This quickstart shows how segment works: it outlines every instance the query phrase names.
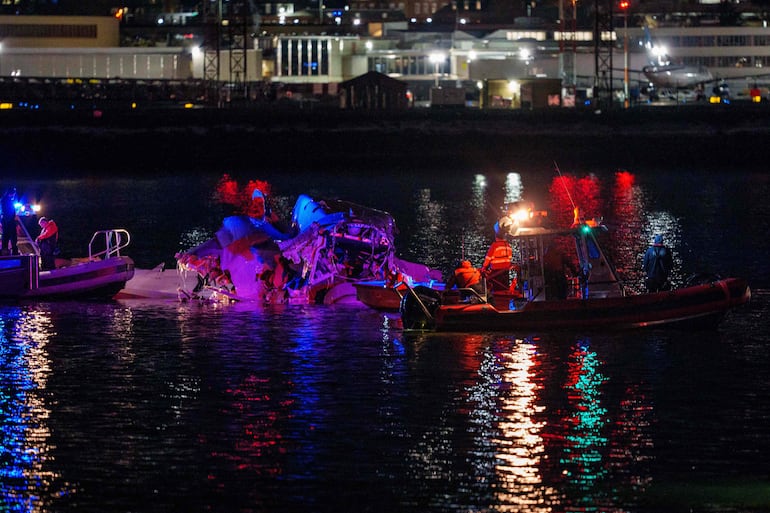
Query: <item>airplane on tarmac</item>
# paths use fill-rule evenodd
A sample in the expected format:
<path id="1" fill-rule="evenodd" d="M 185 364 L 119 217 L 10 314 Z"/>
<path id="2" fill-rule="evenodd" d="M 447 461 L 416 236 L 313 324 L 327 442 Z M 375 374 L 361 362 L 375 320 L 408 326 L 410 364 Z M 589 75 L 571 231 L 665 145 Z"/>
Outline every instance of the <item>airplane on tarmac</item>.
<path id="1" fill-rule="evenodd" d="M 656 89 L 691 89 L 716 80 L 707 68 L 700 66 L 690 66 L 678 64 L 672 64 L 671 59 L 664 48 L 653 44 L 649 28 L 644 26 L 645 40 L 644 45 L 650 59 L 650 64 L 642 68 L 642 72 Z"/>

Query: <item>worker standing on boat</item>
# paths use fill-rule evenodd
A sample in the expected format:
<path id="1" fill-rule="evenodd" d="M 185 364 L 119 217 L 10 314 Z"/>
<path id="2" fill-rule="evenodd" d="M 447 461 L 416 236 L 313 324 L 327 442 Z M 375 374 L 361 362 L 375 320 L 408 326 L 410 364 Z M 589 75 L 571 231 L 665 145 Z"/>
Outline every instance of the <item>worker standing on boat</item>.
<path id="1" fill-rule="evenodd" d="M 673 266 L 673 259 L 671 250 L 663 244 L 663 240 L 661 235 L 655 234 L 653 245 L 648 248 L 643 258 L 643 268 L 646 274 L 645 284 L 648 292 L 657 292 L 662 290 L 666 290 L 670 287 L 667 282 L 669 274 Z"/>
<path id="2" fill-rule="evenodd" d="M 15 187 L 9 187 L 0 200 L 0 207 L 2 218 L 2 253 L 7 255 L 10 250 L 10 254 L 17 255 L 19 254 L 17 243 L 17 232 L 16 195 L 16 191 Z"/>
<path id="3" fill-rule="evenodd" d="M 480 294 L 484 294 L 484 289 L 481 280 L 482 276 L 480 271 L 472 265 L 470 261 L 466 260 L 463 260 L 448 281 L 446 285 L 447 290 L 452 289 L 455 285 L 459 288 L 469 288 L 474 290 Z"/>
<path id="4" fill-rule="evenodd" d="M 50 270 L 55 269 L 55 256 L 58 244 L 58 227 L 54 221 L 41 216 L 38 223 L 41 228 L 41 234 L 35 239 L 40 250 L 41 262 L 41 270 Z"/>
<path id="5" fill-rule="evenodd" d="M 487 280 L 491 290 L 495 291 L 506 290 L 510 287 L 510 275 L 512 252 L 512 247 L 503 234 L 498 231 L 494 242 L 490 245 L 481 268 L 483 274 Z"/>
<path id="6" fill-rule="evenodd" d="M 567 274 L 573 275 L 577 273 L 574 266 L 567 256 L 557 247 L 555 242 L 545 250 L 543 261 L 544 278 L 546 294 L 546 299 L 566 299 L 568 295 L 568 283 Z"/>

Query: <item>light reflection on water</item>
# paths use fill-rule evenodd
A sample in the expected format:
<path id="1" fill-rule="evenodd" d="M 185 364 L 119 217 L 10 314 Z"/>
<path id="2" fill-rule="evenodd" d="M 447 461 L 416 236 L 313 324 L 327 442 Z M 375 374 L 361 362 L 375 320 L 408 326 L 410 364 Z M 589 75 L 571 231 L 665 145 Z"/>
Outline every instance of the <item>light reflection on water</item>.
<path id="1" fill-rule="evenodd" d="M 770 414 L 769 406 L 748 401 L 770 391 L 767 351 L 763 347 L 741 348 L 719 333 L 704 336 L 673 333 L 513 336 L 486 334 L 404 334 L 396 318 L 361 308 L 291 307 L 256 309 L 252 306 L 125 302 L 117 304 L 54 303 L 0 309 L 4 321 L 2 361 L 4 462 L 2 494 L 9 511 L 93 510 L 108 506 L 115 510 L 161 511 L 183 501 L 191 512 L 214 509 L 254 511 L 352 510 L 377 503 L 384 510 L 415 511 L 483 510 L 512 511 L 637 508 L 661 475 L 669 482 L 700 476 L 735 475 L 734 463 L 724 456 L 733 450 L 757 463 L 770 441 L 746 436 L 738 423 L 728 435 L 708 420 L 714 411 L 738 401 L 745 410 L 731 422 L 755 424 Z M 670 465 L 686 453 L 689 467 L 678 474 Z M 752 377 L 736 373 L 746 359 L 753 360 Z M 701 409 L 690 407 L 706 390 L 712 397 Z M 712 383 L 731 384 L 723 397 Z M 676 440 L 701 451 L 683 453 Z"/>
<path id="2" fill-rule="evenodd" d="M 499 355 L 500 374 L 498 383 L 504 383 L 500 395 L 496 397 L 499 420 L 495 423 L 500 435 L 491 440 L 498 447 L 496 471 L 496 479 L 501 483 L 497 499 L 503 511 L 551 511 L 550 503 L 559 503 L 556 490 L 543 482 L 541 459 L 546 457 L 543 436 L 544 421 L 537 420 L 545 409 L 544 404 L 538 404 L 538 391 L 536 367 L 536 349 L 530 344 L 517 340 L 510 351 Z"/>
<path id="3" fill-rule="evenodd" d="M 304 306 L 200 305 L 193 303 L 50 303 L 0 306 L 0 363 L 1 511 L 180 511 L 330 511 L 451 511 L 698 510 L 704 503 L 733 505 L 728 496 L 704 494 L 703 482 L 731 492 L 738 481 L 750 487 L 754 510 L 770 512 L 770 501 L 759 485 L 768 478 L 769 429 L 770 355 L 768 351 L 767 234 L 770 216 L 755 203 L 767 193 L 767 180 L 754 176 L 699 177 L 707 183 L 698 190 L 687 174 L 680 179 L 620 173 L 603 176 L 565 173 L 572 199 L 608 223 L 613 259 L 630 287 L 641 287 L 640 260 L 652 234 L 661 231 L 678 254 L 676 280 L 701 267 L 750 277 L 755 290 L 752 305 L 729 317 L 718 333 L 637 332 L 625 334 L 403 334 L 398 318 L 363 309 Z M 509 172 L 465 176 L 461 182 L 384 185 L 378 192 L 364 191 L 356 202 L 390 210 L 396 215 L 404 256 L 449 269 L 463 253 L 476 260 L 484 256 L 502 201 L 564 193 L 563 183 Z M 214 230 L 223 212 L 207 203 L 186 209 L 181 219 L 165 207 L 144 205 L 127 184 L 119 183 L 120 208 L 164 214 L 128 218 L 140 260 L 151 265 L 179 247 L 188 229 Z M 67 211 L 65 198 L 58 198 L 56 218 L 70 241 L 79 240 L 75 220 L 82 207 Z M 184 184 L 162 180 L 138 187 L 149 202 Z M 89 183 L 88 200 L 98 202 L 109 196 L 111 184 Z M 84 184 L 46 184 L 49 200 Z M 571 202 L 561 197 L 555 217 L 571 223 Z M 290 206 L 293 192 L 284 186 L 275 199 Z M 204 179 L 188 196 L 206 199 Z M 728 209 L 730 230 L 722 230 Z"/>
<path id="4" fill-rule="evenodd" d="M 55 496 L 63 492 L 55 487 L 54 480 L 59 474 L 50 470 L 46 464 L 55 448 L 52 444 L 48 420 L 51 414 L 46 399 L 45 393 L 51 366 L 46 349 L 49 337 L 55 332 L 46 310 L 27 312 L 18 308 L 11 308 L 0 317 L 0 465 L 0 492 L 4 511 L 41 511 L 41 504 L 34 499 L 40 495 Z"/>

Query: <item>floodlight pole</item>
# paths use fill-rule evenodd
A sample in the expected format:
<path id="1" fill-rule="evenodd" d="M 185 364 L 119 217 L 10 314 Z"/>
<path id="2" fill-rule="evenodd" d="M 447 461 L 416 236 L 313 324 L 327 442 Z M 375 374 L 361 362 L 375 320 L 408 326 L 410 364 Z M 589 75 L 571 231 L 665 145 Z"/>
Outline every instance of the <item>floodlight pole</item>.
<path id="1" fill-rule="evenodd" d="M 628 109 L 630 104 L 629 99 L 629 77 L 628 54 L 628 6 L 626 5 L 624 12 L 624 108 Z"/>

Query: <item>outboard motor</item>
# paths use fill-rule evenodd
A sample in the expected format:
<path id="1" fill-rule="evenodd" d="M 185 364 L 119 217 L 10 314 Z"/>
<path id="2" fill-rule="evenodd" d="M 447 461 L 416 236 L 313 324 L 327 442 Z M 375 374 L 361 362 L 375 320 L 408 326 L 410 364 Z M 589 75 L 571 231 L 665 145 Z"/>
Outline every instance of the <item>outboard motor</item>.
<path id="1" fill-rule="evenodd" d="M 413 330 L 426 330 L 435 328 L 433 315 L 440 304 L 441 300 L 441 292 L 424 286 L 418 286 L 408 290 L 401 299 L 400 310 L 403 328 Z"/>

